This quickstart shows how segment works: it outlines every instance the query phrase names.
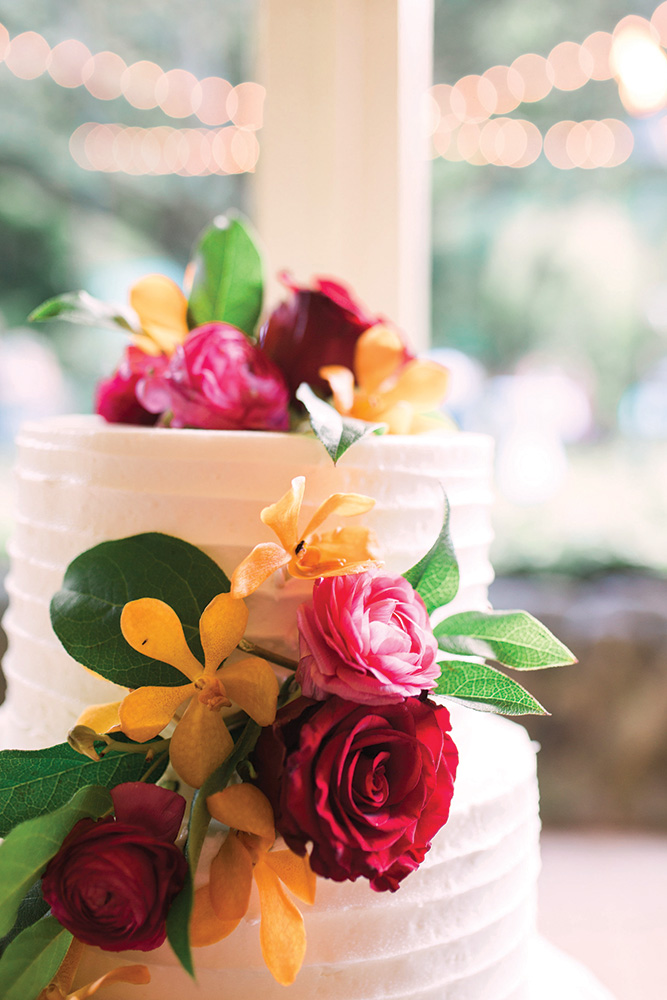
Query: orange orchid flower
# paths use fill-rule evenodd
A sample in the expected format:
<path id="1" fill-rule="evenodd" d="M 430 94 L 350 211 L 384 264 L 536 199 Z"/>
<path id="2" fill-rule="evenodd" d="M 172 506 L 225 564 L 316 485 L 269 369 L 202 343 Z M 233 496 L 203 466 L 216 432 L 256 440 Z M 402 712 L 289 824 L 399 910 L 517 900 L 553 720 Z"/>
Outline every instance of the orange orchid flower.
<path id="1" fill-rule="evenodd" d="M 298 477 L 292 480 L 291 487 L 279 501 L 261 511 L 261 521 L 275 532 L 279 541 L 258 544 L 235 570 L 231 579 L 231 595 L 241 599 L 252 593 L 278 569 L 285 567 L 292 576 L 303 579 L 359 573 L 377 564 L 373 554 L 374 537 L 368 529 L 358 526 L 349 526 L 319 535 L 315 533 L 327 517 L 333 514 L 346 517 L 365 513 L 376 504 L 372 498 L 356 493 L 337 493 L 330 496 L 319 506 L 304 530 L 299 532 L 298 523 L 305 490 L 305 477 Z"/>
<path id="2" fill-rule="evenodd" d="M 213 817 L 231 829 L 211 865 L 209 883 L 196 890 L 191 929 L 193 946 L 202 946 L 215 943 L 232 932 L 247 912 L 253 879 L 258 888 L 261 914 L 260 942 L 265 963 L 276 980 L 283 985 L 290 985 L 300 970 L 306 951 L 306 936 L 302 914 L 283 889 L 283 884 L 298 898 L 309 904 L 314 903 L 316 880 L 306 856 L 301 857 L 287 849 L 271 851 L 275 836 L 273 811 L 267 797 L 252 784 L 231 785 L 207 798 L 207 808 Z"/>
<path id="3" fill-rule="evenodd" d="M 150 598 L 139 599 L 125 604 L 121 616 L 121 632 L 133 649 L 173 666 L 188 678 L 188 683 L 174 687 L 145 686 L 130 692 L 120 704 L 118 712 L 121 730 L 132 739 L 142 742 L 156 737 L 171 721 L 180 705 L 189 698 L 189 704 L 178 722 L 170 742 L 170 759 L 181 779 L 196 788 L 225 760 L 234 745 L 220 710 L 235 703 L 262 727 L 271 724 L 275 717 L 278 692 L 278 682 L 269 663 L 255 657 L 249 657 L 228 665 L 219 666 L 236 647 L 244 633 L 248 616 L 246 605 L 229 594 L 219 594 L 208 605 L 201 616 L 199 626 L 205 662 L 203 667 L 188 647 L 180 620 L 174 610 L 164 602 Z"/>
<path id="4" fill-rule="evenodd" d="M 68 950 L 66 955 L 52 982 L 40 992 L 38 1000 L 87 1000 L 105 986 L 120 982 L 129 984 L 144 985 L 151 981 L 150 973 L 147 967 L 143 965 L 120 966 L 110 971 L 95 981 L 70 992 L 76 971 L 85 947 L 80 941 L 74 939 Z"/>
<path id="5" fill-rule="evenodd" d="M 187 319 L 187 299 L 181 290 L 171 279 L 159 274 L 151 274 L 142 278 L 132 286 L 129 295 L 130 305 L 138 316 L 141 332 L 133 335 L 134 344 L 150 355 L 172 354 L 176 347 L 184 341 L 189 331 Z"/>
<path id="6" fill-rule="evenodd" d="M 371 422 L 381 422 L 388 425 L 389 434 L 413 434 L 443 426 L 442 422 L 427 415 L 432 411 L 438 410 L 446 394 L 449 378 L 448 370 L 435 362 L 421 359 L 405 360 L 405 348 L 395 330 L 382 325 L 376 325 L 362 333 L 356 344 L 354 360 L 354 372 L 342 366 L 326 366 L 320 369 L 319 375 L 329 382 L 333 396 L 333 403 L 340 414 Z"/>

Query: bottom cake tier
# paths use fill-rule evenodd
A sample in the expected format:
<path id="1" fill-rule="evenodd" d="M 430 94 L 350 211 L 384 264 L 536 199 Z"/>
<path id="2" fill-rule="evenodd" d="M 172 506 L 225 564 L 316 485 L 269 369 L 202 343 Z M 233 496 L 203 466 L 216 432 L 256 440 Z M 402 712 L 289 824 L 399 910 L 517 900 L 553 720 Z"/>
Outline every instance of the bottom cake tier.
<path id="1" fill-rule="evenodd" d="M 365 881 L 341 884 L 319 879 L 315 905 L 303 907 L 308 943 L 305 963 L 294 984 L 286 989 L 275 982 L 263 964 L 259 941 L 259 905 L 255 896 L 245 919 L 229 938 L 195 952 L 196 984 L 183 972 L 168 945 L 150 953 L 129 953 L 119 956 L 91 949 L 86 951 L 78 980 L 83 985 L 120 962 L 148 964 L 152 978 L 150 985 L 139 987 L 107 987 L 108 1000 L 165 1000 L 182 997 L 279 1000 L 530 1000 L 536 938 L 536 886 L 539 867 L 539 825 L 535 749 L 524 729 L 502 718 L 452 707 L 453 734 L 461 756 L 450 820 L 437 835 L 423 865 L 406 879 L 396 893 L 374 893 Z M 201 880 L 223 834 L 220 830 L 209 835 L 201 867 Z"/>

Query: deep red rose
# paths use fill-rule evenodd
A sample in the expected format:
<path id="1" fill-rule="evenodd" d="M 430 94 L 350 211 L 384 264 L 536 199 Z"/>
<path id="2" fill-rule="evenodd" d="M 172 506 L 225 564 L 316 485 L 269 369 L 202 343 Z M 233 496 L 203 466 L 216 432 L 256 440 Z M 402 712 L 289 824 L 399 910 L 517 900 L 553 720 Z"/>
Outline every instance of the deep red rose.
<path id="1" fill-rule="evenodd" d="M 298 286 L 284 273 L 280 279 L 293 294 L 276 308 L 260 331 L 260 346 L 282 371 L 293 398 L 300 383 L 307 382 L 313 389 L 326 395 L 330 392 L 328 384 L 319 377 L 319 368 L 325 365 L 342 365 L 352 370 L 355 346 L 360 333 L 379 322 L 380 318 L 367 314 L 353 298 L 345 286 L 324 278 L 315 279 L 313 289 Z"/>
<path id="2" fill-rule="evenodd" d="M 289 429 L 288 392 L 280 372 L 270 359 L 239 330 L 227 324 L 215 322 L 204 325 L 190 332 L 184 343 L 177 347 L 164 372 L 141 380 L 137 387 L 138 399 L 152 413 L 172 412 L 171 426 L 235 430 L 247 429 L 284 431 Z"/>
<path id="3" fill-rule="evenodd" d="M 146 410 L 138 400 L 136 394 L 136 386 L 140 379 L 149 374 L 160 374 L 168 365 L 168 359 L 165 355 L 151 356 L 134 346 L 128 346 L 118 369 L 111 377 L 100 381 L 97 386 L 95 397 L 95 412 L 104 417 L 108 422 L 144 425 L 154 425 L 157 419 L 157 415 Z"/>
<path id="4" fill-rule="evenodd" d="M 302 855 L 312 840 L 311 866 L 317 874 L 340 881 L 367 877 L 373 890 L 397 890 L 402 879 L 421 864 L 433 838 L 448 818 L 459 754 L 449 734 L 450 720 L 446 707 L 412 697 L 398 704 L 375 706 L 353 704 L 334 696 L 321 703 L 302 697 L 280 709 L 273 726 L 262 730 L 254 758 L 259 786 L 271 801 L 276 819 L 276 827 L 291 849 Z"/>
<path id="5" fill-rule="evenodd" d="M 186 808 L 183 797 L 160 787 L 137 782 L 119 785 L 111 791 L 116 816 L 98 820 L 82 819 L 75 825 L 46 869 L 42 882 L 43 895 L 56 919 L 82 942 L 110 951 L 136 950 L 147 951 L 160 947 L 166 937 L 166 919 L 171 903 L 184 884 L 188 863 L 174 844 Z"/>

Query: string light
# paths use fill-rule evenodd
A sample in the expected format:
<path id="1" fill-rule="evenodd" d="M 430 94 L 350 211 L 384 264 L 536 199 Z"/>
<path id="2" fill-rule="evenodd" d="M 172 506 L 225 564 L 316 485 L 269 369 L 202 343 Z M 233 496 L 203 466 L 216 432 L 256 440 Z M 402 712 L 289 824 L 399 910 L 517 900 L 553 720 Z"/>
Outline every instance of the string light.
<path id="1" fill-rule="evenodd" d="M 184 69 L 163 70 L 157 63 L 142 60 L 128 66 L 119 54 L 108 51 L 92 54 L 83 43 L 75 39 L 68 39 L 51 48 L 43 36 L 33 30 L 11 37 L 5 26 L 0 23 L 0 59 L 16 77 L 26 80 L 35 79 L 47 71 L 56 84 L 65 88 L 85 87 L 95 99 L 107 101 L 122 97 L 133 107 L 144 111 L 158 107 L 169 117 L 184 118 L 195 114 L 205 126 L 220 126 L 230 121 L 239 128 L 253 132 L 262 128 L 265 89 L 257 83 L 245 82 L 234 87 L 222 77 L 207 77 L 200 80 Z M 254 149 L 254 144 L 248 141 L 243 148 Z"/>
<path id="2" fill-rule="evenodd" d="M 635 144 L 629 127 L 617 119 L 579 122 L 559 121 L 544 136 L 529 122 L 502 118 L 522 103 L 542 101 L 554 87 L 563 91 L 575 91 L 590 81 L 616 79 L 623 107 L 635 116 L 653 114 L 667 104 L 667 0 L 655 9 L 650 19 L 628 14 L 617 23 L 613 32 L 595 31 L 580 44 L 567 40 L 555 46 L 546 58 L 531 52 L 518 57 L 510 66 L 495 65 L 480 75 L 467 75 L 452 85 L 436 85 L 430 90 L 429 133 L 432 137 L 432 154 L 452 161 L 522 167 L 534 162 L 542 151 L 551 164 L 560 169 L 611 167 L 626 162 Z"/>
<path id="3" fill-rule="evenodd" d="M 169 126 L 143 128 L 88 122 L 78 127 L 70 138 L 69 147 L 72 157 L 79 166 L 88 171 L 125 173 L 132 175 L 161 175 L 175 173 L 185 176 L 198 176 L 210 174 L 229 174 L 254 171 L 259 155 L 259 146 L 256 135 L 233 126 L 216 129 L 180 129 Z"/>

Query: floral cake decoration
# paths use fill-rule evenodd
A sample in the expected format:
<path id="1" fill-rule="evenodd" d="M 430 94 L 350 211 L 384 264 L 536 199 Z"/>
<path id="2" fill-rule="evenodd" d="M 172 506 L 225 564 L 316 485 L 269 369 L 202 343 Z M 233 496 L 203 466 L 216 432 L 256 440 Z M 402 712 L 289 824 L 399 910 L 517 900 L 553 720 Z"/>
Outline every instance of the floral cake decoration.
<path id="1" fill-rule="evenodd" d="M 362 521 L 375 499 L 341 492 L 324 500 L 306 525 L 300 513 L 308 484 L 299 476 L 260 516 L 277 540 L 259 542 L 237 566 L 223 568 L 185 540 L 153 532 L 101 543 L 73 560 L 51 605 L 52 628 L 75 661 L 127 691 L 122 700 L 88 707 L 62 744 L 41 750 L 0 752 L 0 995 L 7 1000 L 84 1000 L 114 983 L 147 984 L 151 975 L 145 964 L 119 965 L 94 983 L 73 987 L 82 952 L 91 945 L 110 952 L 150 952 L 167 941 L 183 967 L 196 978 L 193 951 L 232 935 L 247 911 L 255 885 L 260 905 L 259 941 L 267 967 L 278 982 L 288 986 L 297 976 L 308 948 L 302 910 L 314 902 L 320 877 L 342 882 L 366 879 L 373 890 L 395 892 L 423 861 L 435 835 L 447 822 L 459 762 L 447 706 L 451 699 L 478 709 L 517 715 L 545 710 L 505 669 L 530 670 L 574 662 L 571 652 L 526 612 L 475 611 L 446 613 L 460 586 L 445 498 L 443 527 L 428 553 L 402 576 L 385 571 L 378 542 Z M 116 375 L 98 391 L 98 408 L 114 413 L 155 419 L 178 424 L 180 413 L 206 413 L 209 365 L 221 351 L 244 371 L 247 385 L 270 372 L 269 412 L 278 398 L 301 398 L 333 459 L 378 422 L 402 432 L 425 427 L 415 386 L 445 381 L 399 348 L 389 326 L 365 315 L 341 286 L 322 282 L 315 290 L 291 287 L 292 299 L 274 312 L 260 339 L 276 359 L 263 368 L 252 359 L 258 347 L 246 338 L 238 353 L 230 348 L 260 314 L 258 283 L 236 275 L 248 298 L 237 295 L 216 234 L 223 232 L 225 253 L 247 235 L 236 221 L 210 235 L 236 327 L 207 313 L 202 304 L 225 297 L 211 282 L 211 243 L 196 266 L 189 301 L 162 279 L 152 279 L 130 295 L 134 315 L 108 309 L 107 319 L 125 326 L 134 338 Z M 274 572 L 312 582 L 310 596 L 297 608 L 298 658 L 259 646 L 247 632 L 247 600 Z M 304 365 L 320 343 L 324 353 L 304 375 L 314 382 L 280 382 L 271 365 L 294 356 L 299 337 L 305 342 Z M 80 294 L 44 306 L 41 313 L 83 315 L 103 308 Z M 190 373 L 187 344 L 211 337 L 207 323 L 224 334 Z M 210 823 L 216 823 L 218 848 L 207 870 L 197 870 Z M 326 317 L 343 313 L 348 334 L 322 338 Z M 335 406 L 316 394 L 331 386 Z M 259 413 L 255 400 L 242 413 Z"/>

